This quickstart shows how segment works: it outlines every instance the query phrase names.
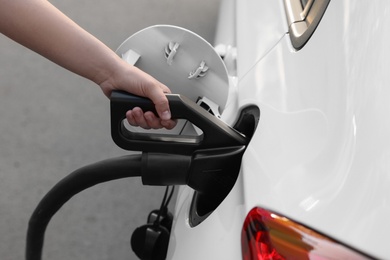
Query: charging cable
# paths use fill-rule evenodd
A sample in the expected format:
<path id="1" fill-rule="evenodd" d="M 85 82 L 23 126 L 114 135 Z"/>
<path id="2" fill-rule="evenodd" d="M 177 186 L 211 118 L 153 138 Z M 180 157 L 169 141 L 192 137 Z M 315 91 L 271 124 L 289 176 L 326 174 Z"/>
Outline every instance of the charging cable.
<path id="1" fill-rule="evenodd" d="M 45 196 L 40 202 L 31 216 L 28 227 L 26 243 L 26 260 L 40 260 L 41 258 L 45 231 L 49 222 L 56 212 L 70 199 L 75 195 L 80 192 L 97 184 L 123 178 L 134 177 L 141 176 L 141 154 L 136 154 L 105 160 L 86 166 L 75 171 L 56 184 Z"/>

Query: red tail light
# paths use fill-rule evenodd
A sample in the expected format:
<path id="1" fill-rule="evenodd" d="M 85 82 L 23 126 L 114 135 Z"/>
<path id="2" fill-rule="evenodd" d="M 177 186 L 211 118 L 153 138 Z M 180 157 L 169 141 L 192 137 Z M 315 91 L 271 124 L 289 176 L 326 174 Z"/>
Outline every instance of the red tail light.
<path id="1" fill-rule="evenodd" d="M 243 227 L 241 239 L 243 260 L 263 260 L 300 259 L 369 259 L 370 258 L 343 245 L 337 242 L 288 219 L 260 208 L 254 208 L 248 214 Z"/>

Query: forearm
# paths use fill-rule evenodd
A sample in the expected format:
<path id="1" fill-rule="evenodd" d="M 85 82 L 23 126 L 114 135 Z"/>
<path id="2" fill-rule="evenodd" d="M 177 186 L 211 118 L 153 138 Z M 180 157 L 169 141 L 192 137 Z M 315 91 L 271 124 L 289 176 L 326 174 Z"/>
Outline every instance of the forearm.
<path id="1" fill-rule="evenodd" d="M 47 1 L 43 0 L 0 0 L 0 32 L 19 43 L 49 59 L 67 69 L 91 80 L 98 84 L 107 79 L 118 64 L 118 57 L 106 46 L 76 24 L 58 10 Z"/>
<path id="2" fill-rule="evenodd" d="M 171 116 L 168 101 L 164 93 L 170 93 L 170 89 L 149 75 L 126 63 L 121 59 L 109 48 L 90 34 L 81 28 L 57 9 L 45 0 L 0 0 L 0 32 L 17 42 L 51 60 L 59 65 L 96 83 L 100 86 L 105 95 L 109 96 L 113 90 L 120 89 L 138 95 L 150 98 L 154 103 L 160 119 L 151 112 L 142 113 L 142 111 L 129 112 L 127 116 L 129 122 L 146 128 L 157 128 L 161 127 L 172 128 L 176 123 L 170 119 Z"/>

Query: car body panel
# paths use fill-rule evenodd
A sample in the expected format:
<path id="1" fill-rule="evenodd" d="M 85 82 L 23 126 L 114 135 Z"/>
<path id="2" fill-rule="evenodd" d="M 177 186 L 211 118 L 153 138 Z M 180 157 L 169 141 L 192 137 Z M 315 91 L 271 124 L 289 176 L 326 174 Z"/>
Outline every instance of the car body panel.
<path id="1" fill-rule="evenodd" d="M 386 220 L 390 214 L 389 143 L 389 102 L 390 90 L 386 86 L 390 80 L 388 71 L 390 52 L 387 47 L 390 43 L 389 30 L 389 3 L 364 1 L 358 3 L 351 1 L 338 2 L 334 1 L 329 4 L 327 12 L 315 34 L 305 47 L 299 52 L 293 52 L 287 38 L 272 50 L 240 83 L 240 106 L 254 102 L 258 104 L 262 112 L 261 122 L 243 161 L 243 166 L 245 202 L 249 211 L 252 206 L 258 205 L 274 210 L 374 256 L 388 258 L 390 254 L 387 244 L 386 234 L 390 233 L 390 226 Z M 364 22 L 359 23 L 362 12 L 366 14 Z M 253 93 L 252 85 L 258 86 Z"/>
<path id="2" fill-rule="evenodd" d="M 387 86 L 390 81 L 390 2 L 385 0 L 377 1 L 331 1 L 318 27 L 306 45 L 298 52 L 292 47 L 287 30 L 282 1 L 243 1 L 239 0 L 236 9 L 237 81 L 230 87 L 235 89 L 235 109 L 226 109 L 223 118 L 235 118 L 238 110 L 250 105 L 257 105 L 261 111 L 260 123 L 243 157 L 240 175 L 232 191 L 217 209 L 201 225 L 191 228 L 187 220 L 193 192 L 188 188 L 182 188 L 178 196 L 174 225 L 167 259 L 237 259 L 241 258 L 240 233 L 246 214 L 254 207 L 259 206 L 276 212 L 369 255 L 384 259 L 390 258 L 387 235 L 390 231 L 390 225 L 387 220 L 390 215 L 390 116 L 390 90 Z"/>
<path id="3" fill-rule="evenodd" d="M 280 1 L 257 0 L 259 1 L 236 1 L 236 31 L 237 53 L 238 57 L 237 62 L 237 69 L 238 77 L 241 78 L 263 57 L 285 36 L 288 31 L 288 28 L 284 11 L 283 2 Z"/>

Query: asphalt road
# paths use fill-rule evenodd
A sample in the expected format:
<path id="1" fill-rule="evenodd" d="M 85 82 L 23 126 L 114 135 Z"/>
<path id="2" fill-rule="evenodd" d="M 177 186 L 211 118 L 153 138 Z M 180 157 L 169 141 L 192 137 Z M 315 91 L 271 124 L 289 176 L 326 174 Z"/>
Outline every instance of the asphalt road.
<path id="1" fill-rule="evenodd" d="M 0 258 L 5 260 L 24 259 L 25 236 L 30 215 L 44 194 L 57 182 L 71 172 L 85 165 L 128 153 L 117 147 L 111 140 L 109 124 L 109 102 L 96 85 L 63 69 L 0 35 Z M 159 207 L 164 192 L 163 188 L 143 187 L 139 179 L 126 179 L 96 186 L 72 198 L 52 220 L 47 230 L 44 251 L 44 259 L 60 260 L 79 259 L 109 260 L 137 259 L 130 249 L 129 240 L 132 230 L 146 222 L 146 217 L 150 211 Z M 214 33 L 219 1 L 162 0 L 120 0 L 102 1 L 53 0 L 52 3 L 86 29 L 113 49 L 117 48 L 125 39 L 137 31 L 154 24 L 170 24 L 184 27 L 197 33 L 212 42 Z"/>

